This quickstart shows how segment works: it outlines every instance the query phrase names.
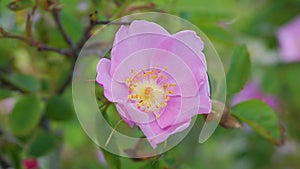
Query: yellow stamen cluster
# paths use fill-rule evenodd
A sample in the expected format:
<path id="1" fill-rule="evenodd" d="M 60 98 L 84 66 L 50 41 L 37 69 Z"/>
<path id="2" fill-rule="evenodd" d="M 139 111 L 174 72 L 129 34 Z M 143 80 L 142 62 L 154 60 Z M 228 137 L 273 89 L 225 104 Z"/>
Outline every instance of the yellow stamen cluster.
<path id="1" fill-rule="evenodd" d="M 156 118 L 159 118 L 161 110 L 165 107 L 170 99 L 170 95 L 174 95 L 174 88 L 177 84 L 169 84 L 163 81 L 167 80 L 167 76 L 159 69 L 155 68 L 156 69 L 143 69 L 138 72 L 132 69 L 131 70 L 133 76 L 124 80 L 128 86 L 130 93 L 128 96 L 128 100 L 133 101 L 136 105 L 137 108 L 145 112 L 151 112 L 155 114 Z"/>

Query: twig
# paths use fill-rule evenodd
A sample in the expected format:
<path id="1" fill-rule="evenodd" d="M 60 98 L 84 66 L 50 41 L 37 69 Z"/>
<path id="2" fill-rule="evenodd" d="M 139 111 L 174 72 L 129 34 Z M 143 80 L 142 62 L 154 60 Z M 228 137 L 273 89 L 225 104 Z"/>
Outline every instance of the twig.
<path id="1" fill-rule="evenodd" d="M 95 25 L 94 24 L 90 24 L 90 25 L 86 27 L 83 33 L 82 37 L 79 41 L 77 45 L 77 49 L 78 49 L 77 53 L 79 54 L 79 52 L 82 48 L 87 40 L 89 39 L 91 35 L 90 33 L 92 29 L 93 29 Z"/>
<path id="2" fill-rule="evenodd" d="M 68 87 L 72 80 L 72 75 L 73 73 L 71 70 L 63 84 L 62 85 L 57 91 L 58 94 L 62 94 L 66 89 Z M 72 70 L 74 69 L 74 64 L 75 66 L 74 62 L 73 65 L 71 69 Z"/>
<path id="3" fill-rule="evenodd" d="M 95 25 L 101 25 L 105 24 L 110 25 L 128 25 L 132 22 L 121 22 L 107 21 L 99 21 L 95 22 Z"/>
<path id="4" fill-rule="evenodd" d="M 7 38 L 19 40 L 24 42 L 30 45 L 32 45 L 30 41 L 31 40 L 27 38 L 22 36 L 9 34 L 6 32 L 1 34 L 3 35 L 1 36 L 0 37 L 1 38 Z"/>
<path id="5" fill-rule="evenodd" d="M 4 38 L 13 39 L 19 40 L 33 47 L 35 47 L 40 51 L 49 51 L 58 53 L 66 56 L 70 56 L 74 54 L 73 53 L 71 50 L 58 48 L 52 47 L 47 45 L 40 42 L 35 41 L 33 38 L 29 38 L 22 36 L 18 35 L 10 34 L 6 32 L 0 36 L 0 37 L 0 38 Z"/>
<path id="6" fill-rule="evenodd" d="M 38 6 L 39 0 L 35 0 L 35 3 L 32 9 L 31 15 L 33 16 L 34 15 L 36 10 Z"/>
<path id="7" fill-rule="evenodd" d="M 64 28 L 63 28 L 60 16 L 60 11 L 58 10 L 52 10 L 52 15 L 60 32 L 62 36 L 66 42 L 71 48 L 75 48 L 75 44 L 72 39 L 68 36 Z"/>
<path id="8" fill-rule="evenodd" d="M 31 46 L 36 47 L 38 51 L 46 51 L 53 52 L 64 55 L 68 57 L 74 56 L 72 58 L 72 70 L 75 66 L 75 62 L 78 56 L 80 51 L 87 40 L 90 38 L 92 29 L 96 26 L 99 25 L 127 25 L 131 23 L 129 22 L 122 22 L 100 21 L 96 21 L 98 20 L 93 21 L 91 20 L 90 24 L 86 27 L 83 33 L 82 37 L 77 44 L 76 46 L 73 41 L 67 34 L 65 30 L 62 25 L 60 17 L 60 9 L 52 9 L 51 11 L 55 21 L 61 34 L 66 42 L 70 45 L 70 49 L 64 49 L 53 47 L 47 45 L 37 41 L 32 37 L 31 36 L 31 28 L 29 28 L 30 33 L 29 31 L 28 33 L 29 37 L 25 37 L 23 36 L 11 34 L 6 32 L 0 26 L 0 38 L 7 38 L 19 40 Z M 68 87 L 72 80 L 72 72 L 71 70 L 65 81 L 62 85 L 57 91 L 59 94 L 63 93 L 66 88 Z M 37 8 L 37 5 L 39 0 L 36 0 L 36 3 L 32 10 L 30 17 L 32 17 L 35 12 Z M 93 13 L 97 15 L 97 12 Z"/>
<path id="9" fill-rule="evenodd" d="M 96 27 L 98 25 L 128 25 L 132 22 L 121 22 L 105 21 L 95 21 L 97 22 L 93 22 L 86 27 L 85 29 L 82 37 L 79 41 L 77 47 L 79 50 L 82 49 L 82 48 L 85 43 L 90 37 L 91 36 L 91 32 L 95 26 Z"/>
<path id="10" fill-rule="evenodd" d="M 54 52 L 67 56 L 71 57 L 72 55 L 73 57 L 73 53 L 72 50 L 64 49 L 57 48 L 48 46 L 44 44 L 37 46 L 39 48 L 36 48 L 40 51 L 45 51 Z"/>
<path id="11" fill-rule="evenodd" d="M 36 10 L 38 6 L 39 0 L 35 0 L 35 3 L 33 7 L 32 6 L 32 10 L 30 14 L 28 14 L 27 18 L 26 29 L 27 37 L 32 37 L 32 20 L 34 17 Z"/>

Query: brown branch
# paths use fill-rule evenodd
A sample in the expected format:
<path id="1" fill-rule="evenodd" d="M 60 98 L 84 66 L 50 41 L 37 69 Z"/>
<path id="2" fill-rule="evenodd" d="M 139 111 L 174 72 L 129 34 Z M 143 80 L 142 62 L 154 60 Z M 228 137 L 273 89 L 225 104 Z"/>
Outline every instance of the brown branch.
<path id="1" fill-rule="evenodd" d="M 23 42 L 33 47 L 35 47 L 40 51 L 46 51 L 55 52 L 63 55 L 68 56 L 68 57 L 73 55 L 73 53 L 72 51 L 68 49 L 64 49 L 52 47 L 49 46 L 40 42 L 35 41 L 33 38 L 29 38 L 22 36 L 18 35 L 10 34 L 6 32 L 2 29 L 2 37 L 0 34 L 0 38 L 2 38 L 15 39 Z"/>
<path id="2" fill-rule="evenodd" d="M 52 10 L 52 15 L 60 32 L 62 36 L 68 45 L 72 48 L 76 47 L 75 46 L 75 43 L 73 41 L 67 34 L 64 28 L 63 27 L 61 20 L 60 13 L 60 11 L 58 10 Z"/>
<path id="3" fill-rule="evenodd" d="M 62 94 L 67 88 L 71 82 L 72 81 L 73 73 L 74 72 L 70 71 L 67 77 L 64 82 L 60 88 L 58 88 L 57 92 L 58 94 Z M 73 63 L 73 65 L 71 69 L 72 71 L 75 65 L 75 63 Z"/>
<path id="4" fill-rule="evenodd" d="M 95 22 L 91 22 L 85 29 L 83 33 L 83 35 L 82 37 L 79 41 L 77 47 L 77 49 L 81 50 L 85 43 L 90 37 L 91 36 L 91 32 L 95 26 L 96 27 L 98 25 L 128 25 L 132 22 L 121 22 L 105 21 L 97 21 Z"/>
<path id="5" fill-rule="evenodd" d="M 82 37 L 79 41 L 77 45 L 77 51 L 78 49 L 77 53 L 79 53 L 79 52 L 82 48 L 87 40 L 90 38 L 91 34 L 90 34 L 92 29 L 93 29 L 95 25 L 91 24 L 90 25 L 86 27 L 83 33 Z"/>
<path id="6" fill-rule="evenodd" d="M 96 17 L 97 11 L 96 10 L 94 14 L 92 19 L 90 16 L 90 23 L 85 29 L 83 33 L 82 37 L 77 44 L 78 45 L 74 45 L 74 42 L 69 37 L 63 27 L 61 22 L 60 15 L 60 9 L 53 8 L 55 9 L 51 9 L 52 14 L 62 35 L 66 42 L 70 45 L 71 49 L 64 49 L 52 47 L 37 41 L 32 37 L 26 37 L 18 35 L 11 34 L 6 32 L 0 26 L 0 38 L 7 38 L 19 40 L 31 46 L 36 47 L 38 51 L 46 51 L 53 52 L 64 55 L 68 57 L 74 56 L 72 58 L 73 65 L 72 63 L 72 68 L 74 67 L 75 63 L 80 51 L 88 39 L 90 38 L 92 30 L 98 25 L 128 25 L 131 23 L 129 22 L 120 22 L 104 21 L 100 21 L 94 20 L 98 18 Z M 68 87 L 72 80 L 72 72 L 70 72 L 62 86 L 58 88 L 57 92 L 59 93 L 63 93 L 67 87 Z M 35 7 L 32 11 L 30 17 L 34 14 L 37 7 Z M 36 3 L 38 3 L 38 0 L 36 0 Z"/>
<path id="7" fill-rule="evenodd" d="M 32 8 L 31 14 L 30 12 L 27 16 L 26 25 L 26 37 L 31 38 L 32 36 L 32 21 L 34 17 L 36 10 L 38 6 L 39 0 L 35 0 L 35 3 L 33 7 Z"/>
<path id="8" fill-rule="evenodd" d="M 220 118 L 219 124 L 219 125 L 223 127 L 223 128 L 232 129 L 242 128 L 242 124 L 233 116 L 231 115 L 230 111 L 231 110 L 227 108 L 225 104 L 218 101 L 213 104 L 217 107 L 224 107 L 224 110 L 219 109 L 213 110 L 212 110 L 210 114 L 204 114 L 203 116 L 205 117 L 206 121 L 211 122 L 209 121 L 218 120 Z M 222 113 L 218 111 L 223 111 Z M 221 114 L 222 114 L 221 119 L 220 116 Z"/>
<path id="9" fill-rule="evenodd" d="M 31 15 L 33 16 L 35 13 L 38 6 L 39 0 L 35 0 L 35 3 L 32 9 Z"/>

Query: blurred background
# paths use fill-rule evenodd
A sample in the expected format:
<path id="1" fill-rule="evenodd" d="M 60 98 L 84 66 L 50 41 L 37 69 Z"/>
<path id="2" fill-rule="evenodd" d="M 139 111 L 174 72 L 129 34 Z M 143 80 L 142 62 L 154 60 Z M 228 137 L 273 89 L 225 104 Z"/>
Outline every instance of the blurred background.
<path id="1" fill-rule="evenodd" d="M 299 123 L 300 115 L 300 0 L 152 0 L 15 0 L 0 0 L 0 158 L 0 169 L 13 168 L 35 169 L 40 168 L 51 169 L 62 168 L 83 169 L 106 168 L 120 168 L 125 169 L 146 168 L 169 169 L 177 168 L 188 169 L 205 169 L 210 168 L 237 169 L 252 169 L 256 168 L 265 169 L 300 169 L 300 127 Z M 225 70 L 229 70 L 234 48 L 240 44 L 245 44 L 249 53 L 251 63 L 249 80 L 241 92 L 228 101 L 227 106 L 231 107 L 239 102 L 250 99 L 258 99 L 267 103 L 277 115 L 284 138 L 279 145 L 273 144 L 252 130 L 249 126 L 244 124 L 242 129 L 226 129 L 220 126 L 209 140 L 202 144 L 197 143 L 198 133 L 197 128 L 202 127 L 204 121 L 202 116 L 197 117 L 197 123 L 187 137 L 173 149 L 159 156 L 148 159 L 132 159 L 115 157 L 99 150 L 96 146 L 86 135 L 80 126 L 72 105 L 72 91 L 70 83 L 70 79 L 73 66 L 79 51 L 88 36 L 89 31 L 106 22 L 128 14 L 148 11 L 162 12 L 176 15 L 191 22 L 201 29 L 213 43 L 223 63 Z M 91 22 L 106 21 L 95 25 Z"/>

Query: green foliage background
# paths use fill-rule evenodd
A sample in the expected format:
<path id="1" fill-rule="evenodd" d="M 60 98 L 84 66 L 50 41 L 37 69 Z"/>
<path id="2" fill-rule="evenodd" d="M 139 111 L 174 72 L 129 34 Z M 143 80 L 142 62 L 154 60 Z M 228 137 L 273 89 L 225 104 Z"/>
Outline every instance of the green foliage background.
<path id="1" fill-rule="evenodd" d="M 15 39 L 7 38 L 0 38 L 0 101 L 7 98 L 13 98 L 17 100 L 12 112 L 8 115 L 0 112 L 0 166 L 7 162 L 15 168 L 24 168 L 21 161 L 27 157 L 35 157 L 39 159 L 40 168 L 50 169 L 63 168 L 81 169 L 106 168 L 126 169 L 145 168 L 170 169 L 176 168 L 193 169 L 221 168 L 226 169 L 272 169 L 300 168 L 300 128 L 298 120 L 300 116 L 300 63 L 284 64 L 276 61 L 279 57 L 276 30 L 300 13 L 300 0 L 152 0 L 62 0 L 58 1 L 52 0 L 58 3 L 61 10 L 60 18 L 63 26 L 69 37 L 78 42 L 82 37 L 84 30 L 89 24 L 90 20 L 89 15 L 98 9 L 98 20 L 111 20 L 130 13 L 149 11 L 165 12 L 176 15 L 188 20 L 200 28 L 212 41 L 218 51 L 227 73 L 228 93 L 228 102 L 226 106 L 230 107 L 230 97 L 240 91 L 248 79 L 254 79 L 260 82 L 262 91 L 275 96 L 280 99 L 279 109 L 273 110 L 261 101 L 253 100 L 242 103 L 232 108 L 231 113 L 233 117 L 246 124 L 243 129 L 226 129 L 219 126 L 211 138 L 202 145 L 197 142 L 199 128 L 203 126 L 203 119 L 200 115 L 190 134 L 177 146 L 173 149 L 160 156 L 136 161 L 126 158 L 119 158 L 104 151 L 107 163 L 102 163 L 97 155 L 98 149 L 81 128 L 72 106 L 71 86 L 64 86 L 73 65 L 72 57 L 66 57 L 55 52 L 39 51 L 33 46 Z M 29 33 L 26 24 L 26 16 L 34 4 L 35 0 L 0 0 L 0 26 L 6 32 L 22 35 Z M 44 4 L 45 0 L 41 0 L 36 12 L 32 27 L 32 35 L 41 42 L 50 46 L 64 49 L 69 47 L 58 28 L 50 12 L 46 10 Z M 119 120 L 115 108 L 111 105 L 105 112 L 113 117 L 108 117 L 114 124 Z M 286 142 L 281 146 L 277 146 L 281 143 L 283 135 Z M 10 6 L 16 2 L 18 7 Z M 104 92 L 99 89 L 99 95 Z"/>

